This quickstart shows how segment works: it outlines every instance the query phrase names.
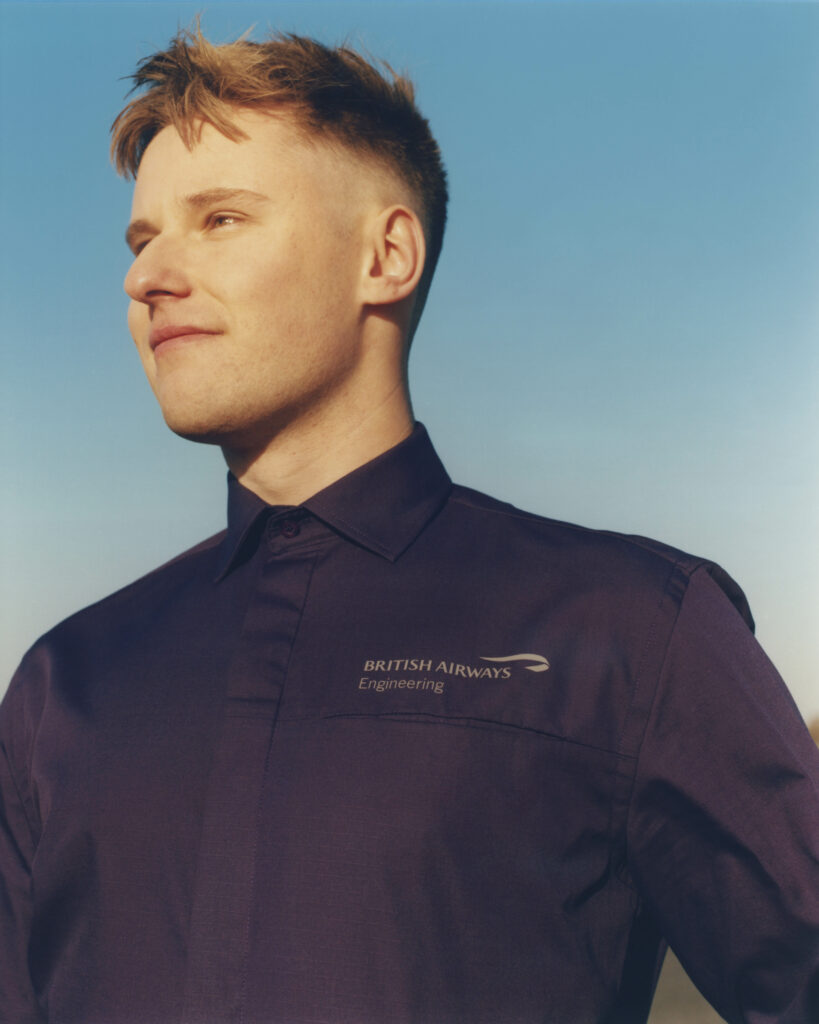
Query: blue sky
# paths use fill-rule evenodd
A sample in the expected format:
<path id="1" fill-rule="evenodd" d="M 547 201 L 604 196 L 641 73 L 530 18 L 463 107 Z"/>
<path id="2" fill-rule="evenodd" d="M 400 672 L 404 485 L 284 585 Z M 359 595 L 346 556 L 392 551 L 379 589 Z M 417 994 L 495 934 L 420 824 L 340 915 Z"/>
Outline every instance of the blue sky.
<path id="1" fill-rule="evenodd" d="M 127 333 L 122 279 L 129 263 L 122 235 L 129 213 L 130 185 L 117 179 L 107 160 L 107 131 L 128 90 L 124 76 L 201 10 L 205 32 L 217 41 L 274 27 L 357 44 L 411 73 L 448 165 L 453 202 L 444 253 L 410 361 L 414 403 L 454 478 L 554 518 L 651 536 L 720 561 L 748 592 L 761 638 L 807 717 L 819 714 L 819 203 L 819 5 L 811 3 L 701 2 L 304 2 L 296 3 L 0 3 L 0 199 L 4 238 L 0 266 L 4 326 L 0 416 L 2 551 L 0 672 L 5 680 L 30 642 L 61 617 L 126 583 L 224 524 L 224 468 L 219 451 L 182 442 L 164 428 Z"/>

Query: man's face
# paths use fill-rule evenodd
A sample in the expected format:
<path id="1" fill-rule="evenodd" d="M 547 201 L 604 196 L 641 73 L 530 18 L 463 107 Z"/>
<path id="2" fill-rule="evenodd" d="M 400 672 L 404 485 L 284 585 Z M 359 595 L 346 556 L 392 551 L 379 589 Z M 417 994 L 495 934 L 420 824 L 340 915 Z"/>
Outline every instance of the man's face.
<path id="1" fill-rule="evenodd" d="M 143 366 L 169 426 L 183 436 L 242 449 L 256 448 L 301 417 L 316 415 L 327 403 L 342 400 L 360 361 L 361 308 L 359 283 L 365 259 L 364 230 L 375 200 L 360 166 L 324 144 L 303 142 L 285 117 L 238 110 L 233 121 L 249 135 L 237 144 L 205 124 L 199 142 L 189 151 L 173 127 L 162 129 L 147 147 L 136 178 L 129 241 L 136 256 L 124 283 L 131 300 L 128 320 Z"/>

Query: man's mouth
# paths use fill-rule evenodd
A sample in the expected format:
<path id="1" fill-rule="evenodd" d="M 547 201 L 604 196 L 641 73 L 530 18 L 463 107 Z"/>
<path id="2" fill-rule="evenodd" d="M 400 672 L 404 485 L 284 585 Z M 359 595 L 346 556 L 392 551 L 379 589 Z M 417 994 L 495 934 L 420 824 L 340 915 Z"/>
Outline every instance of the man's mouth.
<path id="1" fill-rule="evenodd" d="M 222 332 L 201 327 L 197 325 L 176 325 L 172 324 L 159 327 L 155 327 L 150 330 L 149 343 L 151 350 L 155 352 L 160 346 L 164 346 L 173 341 L 185 342 L 194 340 L 200 337 L 211 336 Z"/>

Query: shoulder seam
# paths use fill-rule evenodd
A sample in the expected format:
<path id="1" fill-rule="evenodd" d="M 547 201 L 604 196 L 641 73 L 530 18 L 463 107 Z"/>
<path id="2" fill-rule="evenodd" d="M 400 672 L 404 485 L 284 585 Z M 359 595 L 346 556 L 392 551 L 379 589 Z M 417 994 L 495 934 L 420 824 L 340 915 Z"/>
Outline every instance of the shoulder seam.
<path id="1" fill-rule="evenodd" d="M 471 489 L 457 484 L 453 490 L 451 500 L 477 512 L 508 518 L 524 522 L 540 523 L 591 537 L 607 537 L 658 557 L 672 569 L 676 567 L 690 577 L 695 571 L 713 564 L 710 559 L 689 553 L 658 541 L 654 542 L 637 534 L 632 534 L 586 526 L 522 510 L 510 504 L 498 502 L 498 507 L 483 506 L 469 500 L 468 493 Z"/>

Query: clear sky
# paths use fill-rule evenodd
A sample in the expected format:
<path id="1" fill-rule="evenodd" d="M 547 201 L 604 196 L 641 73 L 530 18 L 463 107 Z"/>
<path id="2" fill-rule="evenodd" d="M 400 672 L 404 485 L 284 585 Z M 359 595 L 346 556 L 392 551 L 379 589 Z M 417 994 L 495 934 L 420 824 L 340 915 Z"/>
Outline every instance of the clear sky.
<path id="1" fill-rule="evenodd" d="M 6 679 L 31 641 L 62 617 L 140 575 L 224 524 L 224 468 L 219 451 L 178 440 L 163 426 L 128 336 L 121 282 L 129 262 L 122 234 L 129 215 L 130 185 L 117 179 L 107 160 L 107 129 L 123 102 L 133 66 L 202 10 L 204 31 L 223 42 L 254 26 L 255 38 L 272 27 L 355 43 L 411 73 L 448 165 L 453 202 L 444 253 L 410 363 L 415 407 L 455 479 L 551 517 L 650 536 L 720 561 L 748 592 L 761 639 L 808 718 L 819 713 L 819 6 L 813 3 L 701 2 L 303 2 L 295 3 L 0 3 L 0 197 L 3 231 L 0 270 L 2 292 L 0 670 Z"/>

